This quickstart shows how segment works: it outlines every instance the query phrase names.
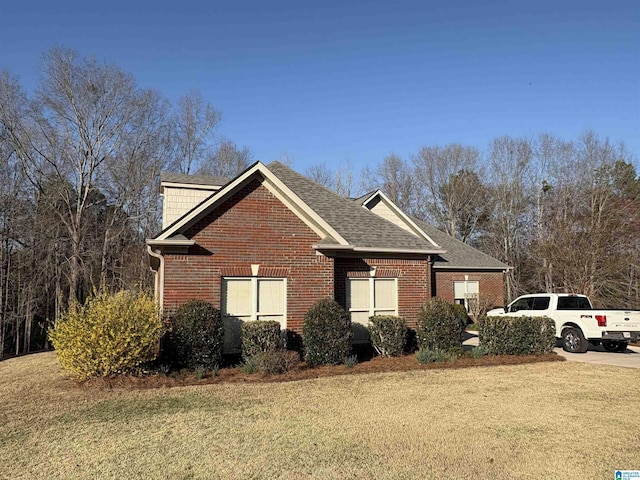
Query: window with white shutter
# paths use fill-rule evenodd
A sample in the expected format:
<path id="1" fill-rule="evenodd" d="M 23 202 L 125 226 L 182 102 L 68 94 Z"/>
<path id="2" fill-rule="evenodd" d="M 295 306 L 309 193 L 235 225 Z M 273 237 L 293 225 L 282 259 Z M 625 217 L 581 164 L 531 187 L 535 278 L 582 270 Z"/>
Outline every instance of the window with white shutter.
<path id="1" fill-rule="evenodd" d="M 347 306 L 353 327 L 354 336 L 353 341 L 356 343 L 368 341 L 368 333 L 366 329 L 369 323 L 369 317 L 376 315 L 398 315 L 397 300 L 397 279 L 393 278 L 353 278 L 348 280 L 347 285 Z"/>
<path id="2" fill-rule="evenodd" d="M 269 320 L 279 322 L 283 331 L 286 327 L 286 278 L 261 278 L 257 277 L 241 278 L 228 277 L 222 279 L 222 313 L 225 329 L 225 351 L 233 351 L 241 348 L 241 326 L 243 322 L 254 320 Z"/>
<path id="3" fill-rule="evenodd" d="M 454 284 L 454 303 L 464 305 L 468 312 L 472 310 L 479 297 L 479 281 L 456 281 Z"/>

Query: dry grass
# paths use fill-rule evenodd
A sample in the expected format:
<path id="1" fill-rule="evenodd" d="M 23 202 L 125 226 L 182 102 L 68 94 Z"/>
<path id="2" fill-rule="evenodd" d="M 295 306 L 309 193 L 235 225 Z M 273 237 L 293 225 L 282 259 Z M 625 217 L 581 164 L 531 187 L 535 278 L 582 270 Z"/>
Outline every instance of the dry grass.
<path id="1" fill-rule="evenodd" d="M 53 352 L 0 362 L 0 478 L 378 478 L 532 478 L 612 478 L 614 470 L 639 468 L 640 420 L 637 411 L 640 387 L 637 370 L 569 362 L 559 362 L 453 370 L 434 370 L 331 377 L 285 383 L 224 384 L 140 390 L 82 388 L 61 377 Z"/>

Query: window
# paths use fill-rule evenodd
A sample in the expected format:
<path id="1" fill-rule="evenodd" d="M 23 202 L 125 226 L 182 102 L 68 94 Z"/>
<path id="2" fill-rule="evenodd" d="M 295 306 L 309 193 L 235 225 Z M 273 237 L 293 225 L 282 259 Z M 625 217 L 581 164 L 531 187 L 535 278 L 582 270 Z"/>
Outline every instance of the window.
<path id="1" fill-rule="evenodd" d="M 587 297 L 575 296 L 559 296 L 558 299 L 558 303 L 557 310 L 586 309 L 593 309 Z"/>
<path id="2" fill-rule="evenodd" d="M 517 300 L 510 306 L 509 311 L 512 312 L 516 312 L 522 310 L 531 310 L 533 305 L 533 297 L 524 297 L 526 298 L 521 298 Z"/>
<path id="3" fill-rule="evenodd" d="M 355 278 L 353 279 L 348 279 L 347 288 L 347 306 L 352 322 L 354 333 L 354 342 L 363 342 L 368 341 L 368 333 L 366 329 L 369 322 L 368 317 L 376 315 L 397 315 L 397 279 L 393 278 Z"/>
<path id="4" fill-rule="evenodd" d="M 468 313 L 476 307 L 479 294 L 479 281 L 456 281 L 454 284 L 454 303 L 464 305 Z"/>
<path id="5" fill-rule="evenodd" d="M 225 350 L 232 351 L 240 349 L 240 329 L 243 322 L 254 320 L 270 320 L 279 322 L 282 329 L 286 329 L 286 279 L 278 278 L 264 278 L 253 277 L 249 278 L 224 278 L 222 282 L 222 314 L 225 327 Z"/>
<path id="6" fill-rule="evenodd" d="M 550 297 L 534 297 L 533 300 L 533 305 L 532 310 L 547 310 L 549 307 L 550 301 Z"/>

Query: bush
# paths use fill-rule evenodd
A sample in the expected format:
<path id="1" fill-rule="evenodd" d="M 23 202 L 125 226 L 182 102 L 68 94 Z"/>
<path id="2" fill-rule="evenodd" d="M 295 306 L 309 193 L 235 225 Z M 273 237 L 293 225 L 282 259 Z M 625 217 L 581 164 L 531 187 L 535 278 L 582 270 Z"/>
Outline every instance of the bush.
<path id="1" fill-rule="evenodd" d="M 122 291 L 113 295 L 102 294 L 88 300 L 84 306 L 71 309 L 63 317 L 49 332 L 49 337 L 56 351 L 57 357 L 63 368 L 79 378 L 85 378 L 133 372 L 144 363 L 152 361 L 157 357 L 159 341 L 163 331 L 163 326 L 153 299 L 146 294 Z"/>
<path id="2" fill-rule="evenodd" d="M 224 337 L 224 325 L 219 310 L 209 303 L 202 300 L 190 300 L 179 307 L 170 319 L 170 330 L 166 347 L 171 355 L 170 359 L 175 366 L 187 368 L 192 370 L 201 365 L 208 369 L 212 369 L 215 365 L 220 363 L 222 356 Z"/>
<path id="3" fill-rule="evenodd" d="M 356 366 L 358 362 L 358 358 L 356 354 L 345 357 L 344 362 L 345 368 L 350 369 Z"/>
<path id="4" fill-rule="evenodd" d="M 552 352 L 556 342 L 555 333 L 555 323 L 552 319 L 544 317 L 510 317 L 503 316 L 499 317 L 485 317 L 479 321 L 479 334 L 480 344 L 485 347 L 488 353 L 496 355 L 534 355 Z"/>
<path id="5" fill-rule="evenodd" d="M 243 372 L 249 374 L 253 374 L 259 371 L 259 366 L 258 361 L 256 357 L 248 357 L 240 364 L 238 368 Z"/>
<path id="6" fill-rule="evenodd" d="M 489 354 L 487 347 L 484 345 L 480 345 L 476 347 L 471 351 L 471 353 L 472 357 L 477 359 L 487 355 Z"/>
<path id="7" fill-rule="evenodd" d="M 437 296 L 426 301 L 420 308 L 418 317 L 417 336 L 418 349 L 426 348 L 436 350 L 448 351 L 454 348 L 462 348 L 462 335 L 466 326 L 468 318 L 465 308 L 461 305 L 450 304 Z"/>
<path id="8" fill-rule="evenodd" d="M 312 366 L 327 364 L 333 365 L 341 363 L 351 350 L 351 322 L 345 310 L 334 300 L 330 298 L 326 298 L 317 302 L 305 314 L 303 326 L 303 338 L 306 362 Z"/>
<path id="9" fill-rule="evenodd" d="M 262 352 L 273 351 L 281 348 L 282 343 L 280 323 L 275 321 L 248 321 L 243 323 L 241 328 L 242 350 L 243 358 L 252 357 Z"/>
<path id="10" fill-rule="evenodd" d="M 439 350 L 432 349 L 425 347 L 419 349 L 416 353 L 416 357 L 417 361 L 421 364 L 427 364 L 435 362 L 444 362 L 447 358 L 447 353 L 443 351 Z"/>
<path id="11" fill-rule="evenodd" d="M 256 362 L 258 371 L 273 375 L 282 374 L 289 372 L 299 364 L 300 360 L 299 354 L 295 351 L 275 350 L 268 350 L 257 353 L 253 358 Z"/>
<path id="12" fill-rule="evenodd" d="M 406 343 L 407 331 L 405 321 L 400 317 L 394 316 L 380 315 L 371 317 L 370 316 L 368 329 L 372 345 L 379 354 L 386 357 L 397 356 L 402 355 Z"/>

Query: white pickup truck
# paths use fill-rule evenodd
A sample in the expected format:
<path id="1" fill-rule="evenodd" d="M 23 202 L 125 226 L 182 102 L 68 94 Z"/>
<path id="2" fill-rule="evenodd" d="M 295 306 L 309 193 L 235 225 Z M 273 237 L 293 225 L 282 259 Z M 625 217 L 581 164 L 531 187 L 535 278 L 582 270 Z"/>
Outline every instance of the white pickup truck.
<path id="1" fill-rule="evenodd" d="M 584 295 L 543 293 L 521 296 L 505 307 L 491 310 L 486 314 L 490 316 L 544 316 L 554 319 L 556 327 L 556 337 L 561 339 L 564 350 L 573 353 L 582 353 L 586 352 L 590 343 L 596 345 L 602 344 L 605 350 L 613 352 L 625 352 L 629 341 L 637 341 L 640 336 L 640 311 L 634 310 L 597 310 L 593 308 L 588 297 Z"/>

